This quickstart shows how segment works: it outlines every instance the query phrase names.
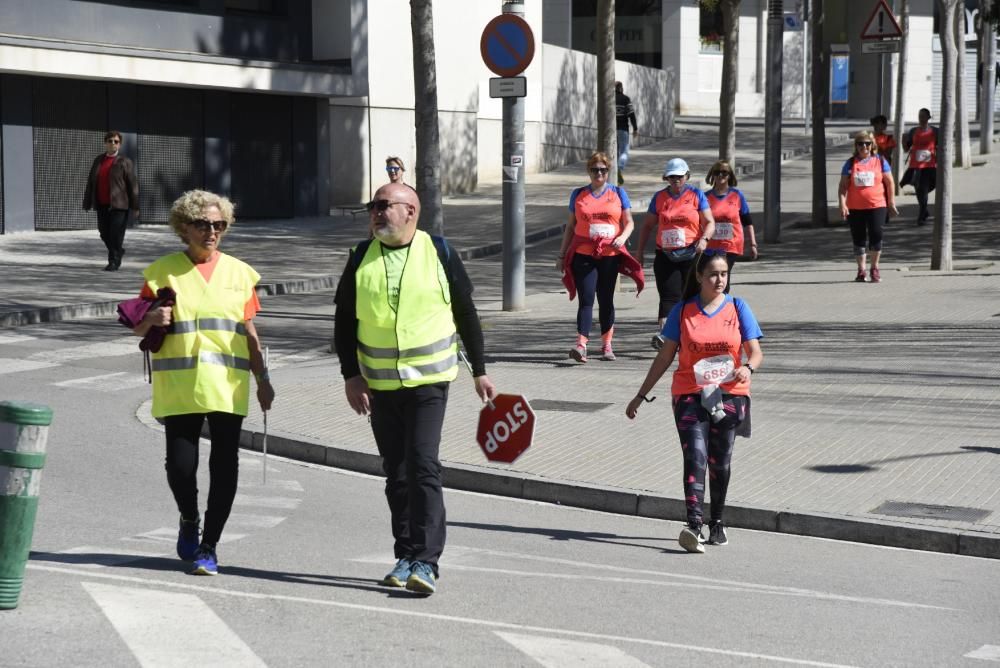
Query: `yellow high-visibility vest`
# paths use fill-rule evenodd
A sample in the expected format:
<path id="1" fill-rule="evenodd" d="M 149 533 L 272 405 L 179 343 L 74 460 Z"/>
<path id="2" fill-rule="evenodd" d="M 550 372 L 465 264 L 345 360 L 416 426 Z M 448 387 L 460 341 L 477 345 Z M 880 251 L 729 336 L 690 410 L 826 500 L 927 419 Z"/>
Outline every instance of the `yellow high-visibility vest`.
<path id="1" fill-rule="evenodd" d="M 260 276 L 250 265 L 222 253 L 208 283 L 184 252 L 164 256 L 152 264 L 143 272 L 147 283 L 154 292 L 165 286 L 172 287 L 177 296 L 172 311 L 172 327 L 160 350 L 152 355 L 153 396 L 152 416 L 157 417 L 194 413 L 223 412 L 246 416 L 248 409 L 250 380 L 250 362 L 243 311 Z"/>
<path id="2" fill-rule="evenodd" d="M 457 375 L 457 346 L 456 329 L 452 312 L 449 283 L 431 237 L 418 229 L 411 243 L 401 277 L 397 310 L 390 304 L 385 262 L 383 258 L 382 244 L 376 239 L 372 240 L 356 271 L 356 313 L 358 320 L 358 358 L 362 374 L 370 388 L 376 390 L 389 390 L 453 381 Z"/>

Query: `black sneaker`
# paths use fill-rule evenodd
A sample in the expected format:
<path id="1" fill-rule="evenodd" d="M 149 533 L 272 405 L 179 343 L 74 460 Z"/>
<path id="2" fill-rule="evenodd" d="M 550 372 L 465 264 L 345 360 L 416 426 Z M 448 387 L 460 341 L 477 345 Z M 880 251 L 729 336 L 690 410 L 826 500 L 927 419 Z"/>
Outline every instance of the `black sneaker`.
<path id="1" fill-rule="evenodd" d="M 709 523 L 709 536 L 707 541 L 709 545 L 716 545 L 720 546 L 728 544 L 728 536 L 724 525 L 721 520 L 715 521 Z"/>
<path id="2" fill-rule="evenodd" d="M 701 526 L 695 527 L 689 526 L 685 526 L 680 533 L 678 540 L 680 544 L 687 552 L 694 553 L 705 553 L 704 543 L 704 539 Z"/>
<path id="3" fill-rule="evenodd" d="M 188 521 L 181 517 L 179 523 L 179 528 L 176 546 L 176 551 L 179 558 L 186 561 L 193 561 L 200 544 L 200 520 L 196 519 L 192 521 Z"/>

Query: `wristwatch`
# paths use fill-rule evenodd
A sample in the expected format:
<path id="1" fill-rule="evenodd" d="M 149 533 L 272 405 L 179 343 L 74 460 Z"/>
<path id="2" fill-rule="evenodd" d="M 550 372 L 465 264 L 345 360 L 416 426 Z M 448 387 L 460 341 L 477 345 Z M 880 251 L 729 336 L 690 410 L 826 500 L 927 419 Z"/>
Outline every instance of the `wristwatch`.
<path id="1" fill-rule="evenodd" d="M 754 367 L 750 364 L 748 363 L 743 366 L 748 369 L 751 374 L 752 375 L 755 371 Z"/>

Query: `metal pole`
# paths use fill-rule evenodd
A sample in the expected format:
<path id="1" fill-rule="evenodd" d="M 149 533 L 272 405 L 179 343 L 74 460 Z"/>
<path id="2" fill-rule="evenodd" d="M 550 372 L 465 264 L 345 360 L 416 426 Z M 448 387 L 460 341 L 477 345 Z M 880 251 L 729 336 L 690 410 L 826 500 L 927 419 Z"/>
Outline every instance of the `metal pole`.
<path id="1" fill-rule="evenodd" d="M 765 242 L 780 242 L 780 202 L 782 103 L 783 29 L 783 0 L 769 0 L 769 7 L 767 23 L 767 74 L 765 104 L 765 149 L 764 186 Z"/>
<path id="2" fill-rule="evenodd" d="M 503 98 L 502 132 L 503 138 L 502 160 L 503 184 L 503 229 L 502 233 L 503 251 L 502 257 L 503 311 L 519 311 L 525 308 L 525 215 L 524 192 L 525 177 L 524 98 Z M 502 9 L 503 14 L 524 15 L 524 5 L 520 2 L 505 2 Z"/>
<path id="3" fill-rule="evenodd" d="M 994 127 L 994 105 L 996 61 L 996 34 L 992 25 L 983 31 L 984 36 L 983 75 L 980 93 L 983 97 L 980 104 L 982 110 L 980 132 L 980 154 L 987 154 L 992 152 L 992 147 Z"/>
<path id="4" fill-rule="evenodd" d="M 879 53 L 879 84 L 876 91 L 876 107 L 875 114 L 883 114 L 883 90 L 885 78 L 885 56 L 883 53 Z"/>
<path id="5" fill-rule="evenodd" d="M 809 84 L 809 65 L 810 61 L 809 38 L 809 0 L 802 0 L 802 42 L 803 46 L 802 51 L 802 111 L 804 126 L 804 134 L 808 135 L 810 132 L 810 124 L 809 103 L 811 99 Z"/>

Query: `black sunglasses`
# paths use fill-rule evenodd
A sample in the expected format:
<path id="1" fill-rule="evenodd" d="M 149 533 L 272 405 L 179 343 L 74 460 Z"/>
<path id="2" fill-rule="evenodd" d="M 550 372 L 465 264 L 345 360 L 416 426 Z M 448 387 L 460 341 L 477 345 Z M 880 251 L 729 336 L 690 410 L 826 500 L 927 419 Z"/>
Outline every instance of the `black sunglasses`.
<path id="1" fill-rule="evenodd" d="M 386 169 L 387 172 L 392 173 L 400 171 L 401 168 L 397 166 L 387 166 Z"/>
<path id="2" fill-rule="evenodd" d="M 595 167 L 589 169 L 589 172 L 596 175 L 601 174 L 606 174 L 610 171 L 609 170 L 608 168 L 599 168 Z"/>
<path id="3" fill-rule="evenodd" d="M 722 170 L 715 172 L 715 176 L 728 177 L 731 173 L 731 172 L 723 170 Z"/>
<path id="4" fill-rule="evenodd" d="M 222 233 L 227 229 L 228 225 L 226 221 L 210 221 L 206 219 L 197 219 L 188 222 L 189 225 L 195 228 L 200 232 L 204 233 L 213 230 L 217 233 Z"/>
<path id="5" fill-rule="evenodd" d="M 857 146 L 871 146 L 873 142 L 867 141 L 858 141 L 854 143 Z"/>
<path id="6" fill-rule="evenodd" d="M 375 211 L 380 212 L 384 212 L 391 206 L 398 204 L 407 204 L 404 202 L 396 201 L 392 201 L 385 199 L 381 199 L 377 200 L 373 200 L 364 205 L 369 212 Z"/>

